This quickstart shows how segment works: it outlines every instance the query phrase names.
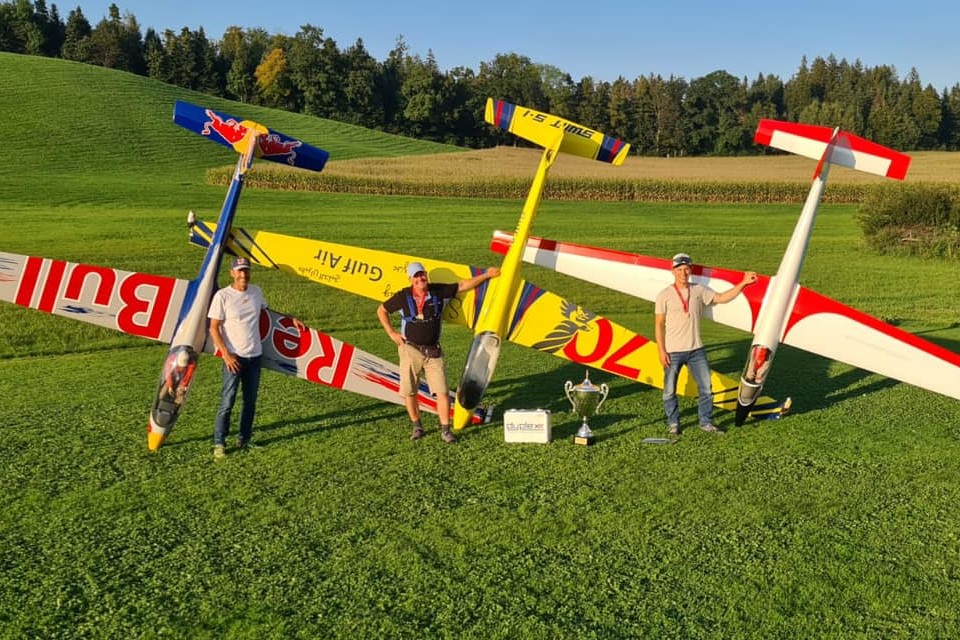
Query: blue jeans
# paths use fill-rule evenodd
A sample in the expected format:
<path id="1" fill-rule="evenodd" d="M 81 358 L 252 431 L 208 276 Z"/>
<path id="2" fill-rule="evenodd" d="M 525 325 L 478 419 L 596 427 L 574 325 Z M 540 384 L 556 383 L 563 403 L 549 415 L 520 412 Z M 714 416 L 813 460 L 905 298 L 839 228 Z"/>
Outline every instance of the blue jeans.
<path id="1" fill-rule="evenodd" d="M 669 353 L 670 363 L 665 370 L 664 386 L 662 398 L 668 425 L 679 425 L 679 410 L 676 392 L 677 382 L 681 367 L 686 365 L 698 388 L 698 406 L 699 422 L 701 426 L 712 424 L 713 399 L 710 378 L 710 369 L 705 350 L 703 347 L 690 351 Z"/>
<path id="2" fill-rule="evenodd" d="M 230 417 L 237 396 L 238 388 L 242 386 L 242 407 L 239 425 L 239 438 L 241 442 L 249 442 L 251 438 L 261 372 L 261 355 L 252 358 L 237 357 L 240 367 L 239 373 L 233 374 L 224 363 L 222 370 L 222 385 L 220 405 L 215 419 L 214 436 L 214 445 L 225 445 L 230 426 Z"/>

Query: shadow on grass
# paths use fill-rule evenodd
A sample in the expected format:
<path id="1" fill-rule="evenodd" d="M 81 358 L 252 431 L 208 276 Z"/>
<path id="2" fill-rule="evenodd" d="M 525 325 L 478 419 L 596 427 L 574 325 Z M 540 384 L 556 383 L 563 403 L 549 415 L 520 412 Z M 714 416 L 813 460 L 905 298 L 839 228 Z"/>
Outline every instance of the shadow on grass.
<path id="1" fill-rule="evenodd" d="M 371 404 L 363 409 L 356 407 L 293 419 L 279 420 L 261 425 L 254 422 L 254 439 L 257 445 L 265 445 L 297 439 L 328 431 L 359 426 L 383 419 L 387 416 L 384 405 Z M 212 441 L 213 431 L 211 422 L 210 434 L 203 436 L 181 439 L 166 443 L 163 447 L 174 447 L 199 442 Z M 236 422 L 240 407 L 235 407 L 229 435 L 235 437 L 238 429 Z M 300 426 L 309 424 L 311 428 L 297 429 L 290 433 L 270 436 L 268 434 Z M 407 419 L 402 407 L 398 407 L 399 413 L 405 421 Z"/>
<path id="2" fill-rule="evenodd" d="M 838 374 L 831 374 L 830 369 L 834 361 L 787 345 L 781 345 L 778 350 L 764 393 L 782 401 L 791 396 L 793 403 L 790 414 L 801 414 L 826 408 L 834 403 L 890 388 L 902 383 L 898 380 L 881 376 L 875 381 L 864 384 L 865 379 L 880 375 L 863 369 L 853 368 Z M 737 371 L 736 366 L 742 367 L 752 342 L 748 339 L 708 345 L 707 349 L 712 368 L 719 371 Z M 716 357 L 719 349 L 727 353 L 727 357 Z M 731 375 L 739 380 L 739 372 Z"/>
<path id="3" fill-rule="evenodd" d="M 301 425 L 313 425 L 309 428 L 297 429 L 288 434 L 257 438 L 259 445 L 293 440 L 310 436 L 324 432 L 361 426 L 385 418 L 384 407 L 376 404 L 372 404 L 358 411 L 358 407 L 290 420 L 279 420 L 254 429 L 261 434 L 287 429 Z M 402 407 L 398 407 L 399 415 L 403 411 Z M 407 420 L 404 412 L 403 419 Z"/>
<path id="4" fill-rule="evenodd" d="M 496 428 L 502 421 L 504 411 L 517 408 L 549 410 L 552 415 L 553 439 L 573 439 L 583 420 L 574 413 L 565 393 L 566 381 L 579 385 L 586 370 L 596 385 L 606 382 L 610 388 L 609 399 L 639 405 L 636 413 L 625 412 L 607 413 L 604 405 L 598 414 L 590 418 L 589 424 L 597 439 L 618 438 L 637 428 L 666 427 L 658 389 L 571 362 L 555 370 L 509 378 L 495 378 L 487 395 L 499 397 L 491 423 L 479 427 L 483 429 Z M 766 393 L 781 400 L 793 397 L 791 413 L 799 415 L 826 408 L 834 403 L 890 388 L 901 383 L 891 378 L 882 377 L 865 385 L 862 380 L 878 374 L 855 368 L 833 375 L 829 371 L 833 361 L 786 345 L 780 345 Z M 359 410 L 355 407 L 291 420 L 280 420 L 254 427 L 258 442 L 264 444 L 296 439 L 336 429 L 358 426 L 393 416 L 405 425 L 406 416 L 402 408 L 373 403 Z M 752 341 L 746 339 L 707 344 L 711 368 L 718 371 L 737 371 L 746 358 Z M 689 426 L 697 422 L 696 399 L 681 397 L 681 422 Z M 715 410 L 714 417 L 718 426 L 725 430 L 733 429 L 733 412 Z M 960 341 L 940 338 L 929 341 L 954 352 L 960 351 Z M 166 447 L 209 440 L 212 435 L 167 442 Z M 311 426 L 285 435 L 264 436 L 271 433 L 301 425 Z M 955 323 L 947 327 L 918 332 L 914 335 L 933 334 L 960 326 Z M 766 421 L 750 420 L 747 425 L 760 425 Z"/>
<path id="5" fill-rule="evenodd" d="M 780 400 L 790 397 L 793 401 L 790 413 L 799 415 L 824 409 L 833 404 L 884 390 L 904 383 L 863 369 L 851 368 L 839 373 L 831 373 L 834 361 L 787 345 L 780 345 L 765 393 Z M 493 380 L 491 392 L 507 395 L 497 413 L 510 408 L 548 408 L 553 414 L 554 433 L 556 437 L 573 436 L 579 428 L 580 419 L 574 416 L 564 391 L 566 380 L 578 385 L 583 379 L 584 365 L 568 363 L 553 371 L 547 371 L 536 375 Z M 608 426 L 621 421 L 632 421 L 639 418 L 641 427 L 661 424 L 663 420 L 659 394 L 652 401 L 649 391 L 656 388 L 623 379 L 601 371 L 589 369 L 589 374 L 596 385 L 606 380 L 617 400 L 633 400 L 642 407 L 635 416 L 628 413 L 605 414 L 602 407 L 600 414 L 590 419 L 590 428 Z M 738 379 L 752 341 L 747 339 L 706 344 L 711 368 Z M 695 400 L 681 398 L 681 419 L 686 423 L 698 420 Z M 926 338 L 932 343 L 956 353 L 960 348 L 960 340 Z M 720 410 L 713 415 L 721 428 L 732 428 L 733 413 Z M 919 336 L 957 328 L 960 324 L 955 323 L 946 327 L 914 333 Z M 747 424 L 758 424 L 764 421 L 751 420 Z M 545 394 L 552 399 L 544 403 Z"/>

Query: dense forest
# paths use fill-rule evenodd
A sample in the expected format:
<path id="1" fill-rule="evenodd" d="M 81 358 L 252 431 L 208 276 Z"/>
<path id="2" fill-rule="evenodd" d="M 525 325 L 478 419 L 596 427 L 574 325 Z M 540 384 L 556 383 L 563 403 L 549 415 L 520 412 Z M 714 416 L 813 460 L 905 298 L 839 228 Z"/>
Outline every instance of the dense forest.
<path id="1" fill-rule="evenodd" d="M 59 58 L 136 73 L 170 84 L 234 100 L 308 114 L 413 137 L 473 147 L 488 147 L 511 139 L 483 124 L 482 113 L 488 95 L 569 118 L 629 141 L 639 155 L 662 156 L 755 154 L 763 151 L 751 141 L 758 119 L 769 118 L 836 126 L 900 150 L 960 150 L 960 83 L 939 93 L 931 84 L 924 86 L 914 68 L 901 80 L 892 66 L 868 67 L 836 57 L 802 59 L 794 76 L 785 81 L 774 75 L 738 79 L 722 69 L 692 80 L 654 74 L 609 82 L 584 77 L 577 80 L 555 66 L 534 62 L 520 53 L 502 53 L 475 69 L 459 67 L 443 72 L 431 51 L 425 58 L 411 53 L 401 37 L 383 62 L 373 59 L 360 39 L 344 50 L 319 27 L 305 24 L 295 36 L 272 34 L 258 28 L 229 27 L 219 40 L 208 38 L 203 29 L 143 33 L 135 17 L 111 4 L 108 15 L 92 27 L 78 5 L 63 21 L 54 3 L 48 8 L 44 0 L 14 0 L 0 3 L 0 51 Z"/>

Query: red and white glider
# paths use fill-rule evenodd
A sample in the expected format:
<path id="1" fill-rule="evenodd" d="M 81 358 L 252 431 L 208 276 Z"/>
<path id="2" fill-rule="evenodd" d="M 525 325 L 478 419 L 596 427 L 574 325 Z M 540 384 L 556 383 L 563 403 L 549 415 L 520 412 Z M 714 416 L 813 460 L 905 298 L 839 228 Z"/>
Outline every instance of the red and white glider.
<path id="1" fill-rule="evenodd" d="M 775 277 L 759 276 L 757 282 L 728 304 L 710 307 L 705 315 L 718 322 L 753 333 L 754 340 L 741 380 L 738 414 L 749 407 L 751 397 L 760 390 L 769 373 L 773 355 L 780 342 L 960 400 L 960 355 L 799 285 L 799 275 L 830 164 L 837 164 L 901 180 L 909 167 L 909 157 L 853 135 L 824 127 L 762 120 L 754 140 L 819 160 L 810 192 Z M 653 302 L 661 290 L 673 281 L 670 260 L 613 250 L 533 237 L 529 238 L 523 260 Z M 741 281 L 744 272 L 696 265 L 692 273 L 698 281 L 720 292 Z M 502 254 L 512 243 L 512 234 L 496 230 L 490 249 Z"/>

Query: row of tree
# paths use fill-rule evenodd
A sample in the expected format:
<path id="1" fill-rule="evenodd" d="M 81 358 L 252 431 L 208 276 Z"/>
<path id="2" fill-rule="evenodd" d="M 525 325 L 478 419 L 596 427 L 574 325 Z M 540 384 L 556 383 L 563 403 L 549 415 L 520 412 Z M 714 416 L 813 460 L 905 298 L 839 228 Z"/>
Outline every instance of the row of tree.
<path id="1" fill-rule="evenodd" d="M 295 36 L 268 33 L 262 29 L 228 28 L 219 41 L 208 39 L 203 29 L 156 32 L 149 27 L 144 35 L 135 17 L 111 4 L 108 15 L 93 28 L 78 5 L 63 22 L 54 4 L 48 11 L 44 0 L 16 0 L 0 3 L 0 50 L 72 60 L 126 71 L 216 96 L 323 117 L 408 136 L 479 148 L 513 140 L 483 123 L 483 106 L 488 95 L 563 116 L 631 142 L 637 154 L 662 156 L 747 154 L 761 151 L 751 140 L 759 118 L 769 118 L 836 126 L 900 150 L 960 150 L 960 82 L 940 93 L 930 85 L 923 86 L 914 68 L 901 80 L 892 66 L 867 67 L 831 57 L 801 61 L 797 72 L 788 81 L 763 73 L 751 82 L 721 70 L 690 80 L 653 74 L 608 82 L 586 77 L 576 80 L 560 69 L 515 53 L 500 54 L 475 70 L 461 67 L 442 72 L 431 51 L 425 58 L 411 53 L 401 37 L 382 62 L 369 55 L 361 39 L 343 50 L 318 27 L 305 24 Z"/>

